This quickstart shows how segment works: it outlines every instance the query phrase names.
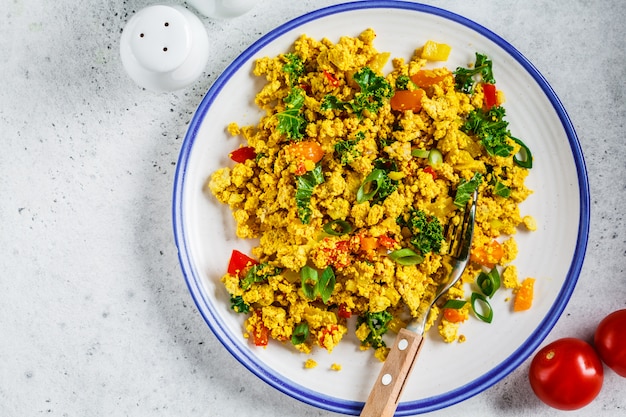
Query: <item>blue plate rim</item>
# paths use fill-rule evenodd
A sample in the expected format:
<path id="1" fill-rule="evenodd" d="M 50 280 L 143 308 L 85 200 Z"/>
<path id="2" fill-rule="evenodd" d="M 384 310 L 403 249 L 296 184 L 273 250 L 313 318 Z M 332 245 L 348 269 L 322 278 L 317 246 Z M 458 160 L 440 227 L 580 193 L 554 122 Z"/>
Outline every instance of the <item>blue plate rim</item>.
<path id="1" fill-rule="evenodd" d="M 239 348 L 219 319 L 219 315 L 214 306 L 201 296 L 201 278 L 188 254 L 188 245 L 184 225 L 182 200 L 187 164 L 193 148 L 197 131 L 215 98 L 234 73 L 258 51 L 283 34 L 306 23 L 330 15 L 365 9 L 402 9 L 436 15 L 466 26 L 497 44 L 519 63 L 535 80 L 549 100 L 559 117 L 568 139 L 577 171 L 580 203 L 578 238 L 572 261 L 563 286 L 555 302 L 542 322 L 520 347 L 501 363 L 480 377 L 457 389 L 435 396 L 419 400 L 400 403 L 395 415 L 406 416 L 424 413 L 448 407 L 471 397 L 494 385 L 514 370 L 529 357 L 550 332 L 562 314 L 575 288 L 584 261 L 589 233 L 590 213 L 589 187 L 585 162 L 575 129 L 563 105 L 550 85 L 532 63 L 507 41 L 482 25 L 455 13 L 437 7 L 412 2 L 389 0 L 370 0 L 338 4 L 313 11 L 289 21 L 272 30 L 251 45 L 229 65 L 211 87 L 201 102 L 191 121 L 181 148 L 174 179 L 172 212 L 174 236 L 182 271 L 188 288 L 195 303 L 204 320 L 227 350 L 243 365 L 255 375 L 276 389 L 300 401 L 316 407 L 343 414 L 358 415 L 363 407 L 363 402 L 342 400 L 312 391 L 292 381 L 287 381 L 274 371 L 266 368 L 246 350 Z"/>

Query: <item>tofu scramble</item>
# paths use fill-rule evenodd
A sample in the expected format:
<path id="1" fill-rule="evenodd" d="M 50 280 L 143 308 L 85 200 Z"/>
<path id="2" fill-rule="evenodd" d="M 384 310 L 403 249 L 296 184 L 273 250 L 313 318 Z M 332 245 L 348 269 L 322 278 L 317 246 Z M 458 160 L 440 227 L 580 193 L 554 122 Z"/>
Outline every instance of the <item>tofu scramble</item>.
<path id="1" fill-rule="evenodd" d="M 452 72 L 445 67 L 425 68 L 431 63 L 446 60 L 450 46 L 429 41 L 407 60 L 374 49 L 375 32 L 369 28 L 356 37 L 343 36 L 335 43 L 302 35 L 285 54 L 256 60 L 253 75 L 267 79 L 264 88 L 255 96 L 255 104 L 265 112 L 256 126 L 227 125 L 229 133 L 248 142 L 229 155 L 235 164 L 214 171 L 206 185 L 219 202 L 229 205 L 237 225 L 236 234 L 241 239 L 259 239 L 250 256 L 234 250 L 223 281 L 235 312 L 246 314 L 244 336 L 263 347 L 272 339 L 293 345 L 296 350 L 308 353 L 317 345 L 331 352 L 349 330 L 355 332 L 363 350 L 373 348 L 378 359 L 384 360 L 388 351 L 383 336 L 389 330 L 396 332 L 419 312 L 421 304 L 450 270 L 447 254 L 450 241 L 444 236 L 448 225 L 459 223 L 470 194 L 477 188 L 479 194 L 471 260 L 461 280 L 444 295 L 442 302 L 431 310 L 427 327 L 436 326 L 444 341 L 465 340 L 458 327 L 474 312 L 463 287 L 468 285 L 485 293 L 490 284 L 516 291 L 521 287 L 514 262 L 518 250 L 513 236 L 519 228 L 536 229 L 534 218 L 520 215 L 519 204 L 532 193 L 524 184 L 533 160 L 529 149 L 506 129 L 502 93 L 495 89 L 489 58 L 476 52 L 476 62 Z M 386 76 L 381 72 L 391 58 L 392 69 Z"/>

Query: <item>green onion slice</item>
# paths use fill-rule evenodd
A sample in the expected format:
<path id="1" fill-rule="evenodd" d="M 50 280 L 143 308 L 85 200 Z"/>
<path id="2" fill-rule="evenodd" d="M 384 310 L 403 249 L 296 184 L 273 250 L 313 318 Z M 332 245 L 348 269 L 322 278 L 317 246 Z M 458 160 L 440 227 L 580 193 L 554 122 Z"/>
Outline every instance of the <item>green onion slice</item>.
<path id="1" fill-rule="evenodd" d="M 318 272 L 313 268 L 306 265 L 300 270 L 302 289 L 306 297 L 310 299 L 314 299 L 316 295 L 316 289 L 318 281 Z"/>
<path id="2" fill-rule="evenodd" d="M 482 272 L 477 276 L 476 282 L 485 296 L 492 298 L 495 293 L 500 287 L 501 282 L 500 275 L 496 267 L 495 267 L 488 273 Z"/>
<path id="3" fill-rule="evenodd" d="M 429 165 L 433 166 L 437 166 L 443 162 L 443 156 L 441 152 L 437 149 L 432 149 L 429 153 L 428 157 Z"/>
<path id="4" fill-rule="evenodd" d="M 317 282 L 316 289 L 316 293 L 320 295 L 324 303 L 327 303 L 329 299 L 333 292 L 336 282 L 336 278 L 332 268 L 328 265 L 323 271 L 320 278 Z"/>
<path id="5" fill-rule="evenodd" d="M 415 265 L 419 264 L 424 261 L 424 257 L 420 254 L 418 254 L 412 250 L 408 248 L 403 248 L 390 252 L 388 255 L 390 259 L 397 263 L 401 265 L 408 266 Z"/>
<path id="6" fill-rule="evenodd" d="M 292 335 L 291 341 L 293 345 L 298 345 L 304 343 L 308 339 L 309 335 L 309 325 L 305 322 L 300 322 L 294 329 Z"/>
<path id="7" fill-rule="evenodd" d="M 532 159 L 532 154 L 529 148 L 520 140 L 514 137 L 510 138 L 517 143 L 521 148 L 518 154 L 513 156 L 513 161 L 518 165 L 524 168 L 531 169 L 533 163 Z M 519 154 L 522 159 L 517 158 Z"/>
<path id="8" fill-rule="evenodd" d="M 473 292 L 471 296 L 471 306 L 474 313 L 479 319 L 487 323 L 491 323 L 493 318 L 493 310 L 491 306 L 487 300 L 485 296 L 479 293 Z"/>
<path id="9" fill-rule="evenodd" d="M 462 308 L 467 304 L 467 300 L 451 299 L 444 304 L 442 308 L 446 308 L 453 309 L 457 310 Z"/>
<path id="10" fill-rule="evenodd" d="M 341 236 L 350 233 L 353 229 L 352 225 L 348 222 L 344 220 L 338 219 L 330 222 L 323 226 L 323 229 L 327 234 L 335 236 Z"/>
<path id="11" fill-rule="evenodd" d="M 411 155 L 420 158 L 428 158 L 430 153 L 430 151 L 429 150 L 421 149 L 414 149 L 411 151 Z"/>
<path id="12" fill-rule="evenodd" d="M 374 169 L 365 179 L 363 183 L 359 188 L 357 192 L 357 203 L 362 203 L 369 200 L 373 198 L 380 188 L 380 185 L 385 175 L 384 171 L 381 169 Z"/>

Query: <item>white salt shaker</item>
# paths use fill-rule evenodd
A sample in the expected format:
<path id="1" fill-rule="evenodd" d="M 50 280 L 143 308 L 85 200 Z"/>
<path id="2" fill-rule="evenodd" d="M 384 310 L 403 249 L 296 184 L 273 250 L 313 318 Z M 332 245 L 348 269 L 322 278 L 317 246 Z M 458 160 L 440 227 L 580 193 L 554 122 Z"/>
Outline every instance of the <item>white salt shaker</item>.
<path id="1" fill-rule="evenodd" d="M 176 5 L 152 5 L 138 11 L 127 23 L 122 33 L 120 44 L 120 52 L 123 65 L 131 78 L 139 85 L 147 89 L 157 91 L 172 91 L 186 87 L 200 76 L 207 64 L 209 55 L 209 41 L 207 32 L 203 24 L 197 16 L 182 6 Z"/>
<path id="2" fill-rule="evenodd" d="M 192 6 L 198 11 L 207 17 L 216 18 L 233 18 L 244 14 L 251 10 L 258 1 L 259 0 L 186 0 L 186 2 Z"/>

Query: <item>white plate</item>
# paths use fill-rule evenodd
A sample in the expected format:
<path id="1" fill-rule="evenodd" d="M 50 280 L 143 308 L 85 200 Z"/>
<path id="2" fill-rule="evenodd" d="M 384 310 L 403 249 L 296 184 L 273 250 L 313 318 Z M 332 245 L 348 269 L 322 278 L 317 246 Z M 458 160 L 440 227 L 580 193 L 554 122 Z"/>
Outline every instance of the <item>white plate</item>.
<path id="1" fill-rule="evenodd" d="M 503 378 L 528 357 L 551 330 L 572 294 L 583 262 L 589 226 L 589 195 L 584 161 L 574 129 L 564 109 L 550 86 L 529 61 L 503 39 L 480 25 L 444 10 L 418 4 L 393 1 L 368 1 L 344 4 L 318 10 L 286 23 L 258 40 L 230 65 L 207 93 L 192 120 L 181 150 L 174 186 L 173 217 L 176 242 L 183 271 L 190 291 L 202 316 L 223 345 L 250 371 L 280 391 L 316 407 L 347 414 L 359 414 L 381 366 L 370 351 L 360 352 L 355 338 L 345 340 L 331 353 L 318 349 L 311 355 L 318 363 L 317 368 L 305 370 L 302 365 L 308 357 L 278 343 L 272 343 L 265 349 L 253 346 L 242 337 L 242 315 L 234 314 L 229 307 L 229 296 L 220 281 L 233 248 L 249 251 L 253 243 L 237 239 L 229 208 L 203 192 L 203 185 L 213 170 L 232 163 L 226 155 L 240 143 L 225 132 L 226 123 L 256 124 L 260 114 L 253 104 L 253 98 L 264 82 L 251 75 L 254 60 L 259 57 L 273 56 L 286 51 L 303 32 L 314 38 L 326 37 L 334 41 L 343 35 L 356 36 L 370 26 L 377 34 L 375 48 L 409 60 L 414 49 L 429 39 L 450 44 L 453 51 L 445 65 L 451 69 L 473 62 L 475 51 L 487 54 L 493 61 L 497 85 L 506 95 L 507 118 L 511 132 L 525 142 L 533 152 L 535 162 L 526 184 L 535 191 L 522 206 L 522 214 L 534 215 L 540 228 L 534 233 L 517 233 L 519 256 L 515 262 L 521 277 L 536 277 L 535 301 L 531 311 L 513 314 L 504 299 L 510 292 L 501 291 L 492 303 L 496 317 L 491 325 L 472 319 L 461 327 L 467 338 L 465 343 L 444 344 L 435 334 L 430 334 L 403 395 L 396 415 L 411 415 L 445 407 L 475 395 Z M 332 363 L 343 365 L 340 372 L 329 370 Z"/>

